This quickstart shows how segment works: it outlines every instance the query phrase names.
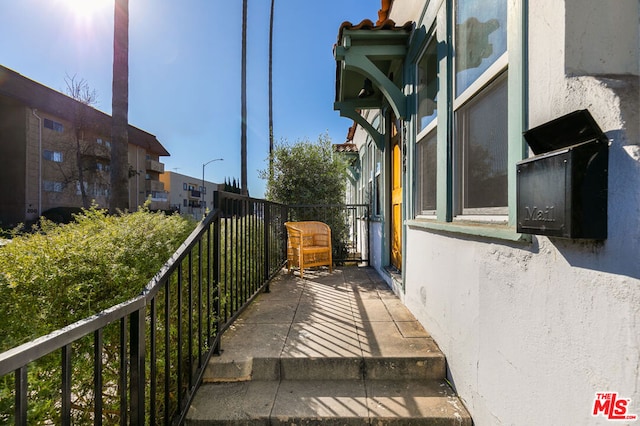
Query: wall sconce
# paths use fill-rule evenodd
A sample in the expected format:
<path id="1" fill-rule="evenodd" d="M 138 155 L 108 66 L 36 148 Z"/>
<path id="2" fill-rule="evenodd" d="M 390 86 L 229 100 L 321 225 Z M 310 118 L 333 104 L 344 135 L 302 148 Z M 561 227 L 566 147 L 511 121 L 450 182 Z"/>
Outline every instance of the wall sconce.
<path id="1" fill-rule="evenodd" d="M 371 80 L 367 78 L 365 78 L 363 87 L 362 88 L 358 94 L 358 98 L 364 98 L 372 96 L 374 93 L 373 85 Z"/>

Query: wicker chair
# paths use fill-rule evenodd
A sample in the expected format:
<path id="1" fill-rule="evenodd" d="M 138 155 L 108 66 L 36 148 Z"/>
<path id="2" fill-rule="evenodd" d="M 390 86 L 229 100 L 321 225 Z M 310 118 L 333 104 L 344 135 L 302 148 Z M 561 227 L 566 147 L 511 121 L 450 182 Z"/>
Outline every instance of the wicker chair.
<path id="1" fill-rule="evenodd" d="M 300 271 L 300 276 L 302 279 L 304 272 L 304 268 L 316 266 L 328 265 L 331 273 L 332 271 L 332 261 L 331 230 L 329 226 L 324 223 L 315 221 L 304 221 L 300 222 L 285 222 L 288 234 L 287 257 L 287 266 L 290 273 L 292 273 L 292 267 L 298 267 Z"/>

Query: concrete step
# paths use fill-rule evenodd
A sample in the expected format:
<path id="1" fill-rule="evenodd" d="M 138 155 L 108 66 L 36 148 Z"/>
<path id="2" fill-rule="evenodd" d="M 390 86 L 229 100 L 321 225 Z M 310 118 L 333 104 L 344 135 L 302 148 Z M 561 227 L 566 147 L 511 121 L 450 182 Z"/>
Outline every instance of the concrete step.
<path id="1" fill-rule="evenodd" d="M 272 381 L 252 380 L 232 383 L 208 383 L 201 386 L 191 407 L 186 421 L 186 425 L 302 425 L 319 424 L 342 425 L 405 425 L 472 426 L 469 414 L 446 382 L 441 380 L 292 380 Z"/>
<path id="2" fill-rule="evenodd" d="M 442 353 L 438 351 L 419 356 L 403 357 L 344 357 L 310 358 L 285 357 L 279 358 L 247 357 L 239 358 L 215 357 L 209 362 L 203 378 L 204 383 L 233 382 L 251 380 L 372 380 L 380 380 L 443 379 L 445 375 L 446 361 Z"/>

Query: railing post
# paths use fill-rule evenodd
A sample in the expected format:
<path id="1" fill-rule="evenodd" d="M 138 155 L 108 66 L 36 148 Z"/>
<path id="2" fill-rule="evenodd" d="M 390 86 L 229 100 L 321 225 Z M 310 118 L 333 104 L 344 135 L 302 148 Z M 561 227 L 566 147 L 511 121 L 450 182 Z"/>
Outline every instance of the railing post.
<path id="1" fill-rule="evenodd" d="M 130 395 L 130 407 L 131 405 L 130 419 L 131 425 L 145 425 L 145 311 L 145 307 L 140 308 L 131 314 L 130 329 L 130 360 L 131 372 Z"/>
<path id="2" fill-rule="evenodd" d="M 265 254 L 264 259 L 264 266 L 265 274 L 264 279 L 267 283 L 265 290 L 266 294 L 270 292 L 269 279 L 270 275 L 271 255 L 270 244 L 271 246 L 271 240 L 270 236 L 271 232 L 271 220 L 270 203 L 265 201 L 264 214 L 264 227 L 263 225 L 264 233 L 264 250 Z"/>
<path id="3" fill-rule="evenodd" d="M 69 344 L 62 347 L 61 363 L 62 371 L 62 396 L 61 419 L 63 425 L 71 425 L 71 398 L 72 362 L 71 358 L 72 354 L 72 349 L 70 344 Z"/>
<path id="4" fill-rule="evenodd" d="M 221 273 L 220 264 L 221 252 L 220 248 L 221 230 L 221 224 L 224 214 L 219 216 L 214 223 L 213 246 L 213 278 L 215 282 L 216 293 L 214 295 L 215 299 L 214 306 L 214 315 L 216 319 L 216 331 L 215 329 L 216 336 L 220 331 L 222 322 L 221 303 L 221 298 L 222 294 L 221 289 Z M 220 355 L 220 339 L 215 339 L 217 342 L 213 349 L 213 353 Z M 216 198 L 216 202 L 218 202 L 218 194 L 217 190 L 215 194 Z M 215 208 L 219 208 L 217 203 Z"/>
<path id="5" fill-rule="evenodd" d="M 27 366 L 23 366 L 15 371 L 15 424 L 19 426 L 27 426 L 27 392 L 28 388 L 27 383 L 28 383 Z"/>

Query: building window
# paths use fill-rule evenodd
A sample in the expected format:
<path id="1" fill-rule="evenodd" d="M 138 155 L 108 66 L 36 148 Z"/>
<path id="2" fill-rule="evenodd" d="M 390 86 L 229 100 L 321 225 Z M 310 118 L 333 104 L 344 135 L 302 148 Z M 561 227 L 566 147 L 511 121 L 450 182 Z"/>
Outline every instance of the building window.
<path id="1" fill-rule="evenodd" d="M 50 181 L 45 180 L 44 182 L 43 180 L 43 190 L 46 192 L 55 192 L 59 193 L 63 192 L 64 188 L 64 184 L 62 182 Z"/>
<path id="2" fill-rule="evenodd" d="M 456 0 L 455 5 L 455 92 L 458 97 L 467 89 L 484 73 L 507 52 L 507 0 L 486 0 L 481 2 L 473 0 Z"/>
<path id="3" fill-rule="evenodd" d="M 99 162 L 97 162 L 96 165 L 96 170 L 100 171 L 109 172 L 110 170 L 110 164 L 103 163 Z"/>
<path id="4" fill-rule="evenodd" d="M 188 206 L 188 201 L 187 199 L 183 199 L 183 206 L 186 207 Z"/>
<path id="5" fill-rule="evenodd" d="M 76 195 L 80 195 L 82 194 L 81 187 L 81 183 L 78 181 L 76 181 Z M 89 193 L 89 189 L 88 182 L 83 182 L 83 185 L 82 185 L 84 188 L 85 194 L 92 195 L 90 194 Z"/>
<path id="6" fill-rule="evenodd" d="M 96 142 L 98 145 L 102 145 L 103 144 L 103 140 L 101 138 L 97 138 L 96 141 Z"/>
<path id="7" fill-rule="evenodd" d="M 186 190 L 184 191 L 188 190 L 188 186 L 187 183 L 183 183 L 183 190 Z"/>
<path id="8" fill-rule="evenodd" d="M 63 162 L 63 154 L 64 153 L 55 151 L 47 150 L 43 150 L 43 157 L 46 161 L 47 160 L 60 163 Z"/>
<path id="9" fill-rule="evenodd" d="M 420 140 L 417 146 L 417 194 L 416 200 L 417 206 L 416 213 L 419 215 L 435 215 L 437 206 L 437 135 L 436 131 L 431 131 L 429 135 Z"/>
<path id="10" fill-rule="evenodd" d="M 416 172 L 417 176 L 416 211 L 416 215 L 436 215 L 437 187 L 437 130 L 435 130 L 435 120 L 437 116 L 437 100 L 439 88 L 439 63 L 437 53 L 437 40 L 434 31 L 429 40 L 424 51 L 417 64 L 417 108 L 418 116 L 417 129 L 418 133 L 416 151 Z"/>
<path id="11" fill-rule="evenodd" d="M 507 0 L 488 0 L 482 3 L 470 0 L 455 0 L 454 59 L 453 79 L 454 85 L 454 98 L 452 103 L 454 115 L 453 152 L 453 215 L 462 219 L 461 215 L 508 215 L 508 199 L 507 176 L 508 160 L 507 65 Z"/>
<path id="12" fill-rule="evenodd" d="M 52 130 L 58 132 L 62 132 L 64 131 L 64 127 L 61 123 L 45 118 L 44 118 L 43 122 L 44 127 Z"/>
<path id="13" fill-rule="evenodd" d="M 425 129 L 435 118 L 437 114 L 437 98 L 439 86 L 438 77 L 437 43 L 434 36 L 432 37 L 418 63 L 417 81 L 418 119 L 418 133 Z"/>
<path id="14" fill-rule="evenodd" d="M 457 124 L 456 147 L 458 172 L 456 177 L 460 188 L 457 212 L 464 214 L 507 214 L 507 191 L 508 141 L 507 124 L 507 73 L 505 73 L 456 111 Z"/>
<path id="15" fill-rule="evenodd" d="M 104 144 L 106 148 L 111 148 L 111 144 L 110 141 L 106 140 L 105 139 Z"/>

